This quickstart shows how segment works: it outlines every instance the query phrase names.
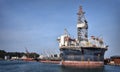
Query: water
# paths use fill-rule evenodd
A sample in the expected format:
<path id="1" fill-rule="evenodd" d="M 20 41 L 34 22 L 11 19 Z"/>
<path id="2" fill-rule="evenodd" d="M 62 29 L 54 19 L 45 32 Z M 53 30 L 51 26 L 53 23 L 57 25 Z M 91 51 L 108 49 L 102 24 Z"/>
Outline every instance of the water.
<path id="1" fill-rule="evenodd" d="M 0 61 L 0 72 L 120 72 L 120 66 L 113 66 L 105 65 L 105 66 L 101 68 L 87 69 L 82 69 L 84 68 L 80 69 L 76 68 L 63 67 L 58 64 L 49 64 L 37 62 L 31 62 L 17 61 Z"/>

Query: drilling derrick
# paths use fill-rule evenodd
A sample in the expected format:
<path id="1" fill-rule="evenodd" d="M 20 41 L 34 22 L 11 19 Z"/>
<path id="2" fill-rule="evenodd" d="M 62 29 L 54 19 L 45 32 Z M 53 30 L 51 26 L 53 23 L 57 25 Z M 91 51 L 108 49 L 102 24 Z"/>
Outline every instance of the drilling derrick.
<path id="1" fill-rule="evenodd" d="M 79 12 L 77 13 L 78 17 L 77 29 L 77 33 L 78 39 L 77 37 L 78 43 L 79 45 L 81 41 L 88 41 L 88 37 L 87 39 L 88 35 L 88 32 L 87 34 L 88 30 L 88 25 L 84 15 L 85 13 L 84 11 L 83 13 L 82 6 L 79 7 Z"/>

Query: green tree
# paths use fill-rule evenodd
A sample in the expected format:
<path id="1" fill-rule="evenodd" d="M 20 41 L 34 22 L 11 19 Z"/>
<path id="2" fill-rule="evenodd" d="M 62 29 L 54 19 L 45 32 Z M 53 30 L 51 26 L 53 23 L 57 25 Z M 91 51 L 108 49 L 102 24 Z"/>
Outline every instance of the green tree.
<path id="1" fill-rule="evenodd" d="M 31 58 L 35 58 L 39 57 L 39 54 L 35 53 L 29 53 L 29 57 Z"/>
<path id="2" fill-rule="evenodd" d="M 0 58 L 4 59 L 5 54 L 6 56 L 6 51 L 2 50 L 0 50 Z"/>

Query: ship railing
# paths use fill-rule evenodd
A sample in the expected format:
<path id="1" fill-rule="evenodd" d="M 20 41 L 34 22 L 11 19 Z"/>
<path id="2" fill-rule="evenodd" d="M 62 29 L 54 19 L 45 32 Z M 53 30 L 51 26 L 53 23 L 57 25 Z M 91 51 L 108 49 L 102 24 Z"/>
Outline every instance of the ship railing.
<path id="1" fill-rule="evenodd" d="M 106 46 L 98 46 L 92 45 L 94 46 L 80 46 L 83 48 L 87 48 L 85 47 L 90 48 L 97 48 L 106 49 L 107 51 L 108 47 Z"/>
<path id="2" fill-rule="evenodd" d="M 67 48 L 74 49 L 87 48 L 100 48 L 107 49 L 107 47 L 102 47 L 90 46 L 60 46 L 60 48 Z"/>
<path id="3" fill-rule="evenodd" d="M 80 49 L 82 47 L 80 46 L 60 46 L 60 48 L 64 48 L 69 49 L 67 48 L 72 49 Z"/>

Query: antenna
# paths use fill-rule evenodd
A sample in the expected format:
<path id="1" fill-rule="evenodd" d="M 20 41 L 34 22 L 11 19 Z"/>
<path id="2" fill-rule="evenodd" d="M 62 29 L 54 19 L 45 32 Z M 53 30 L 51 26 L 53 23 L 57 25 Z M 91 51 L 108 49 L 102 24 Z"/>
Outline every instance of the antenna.
<path id="1" fill-rule="evenodd" d="M 25 50 L 26 52 L 28 58 L 29 56 L 29 52 L 27 48 L 25 46 Z"/>
<path id="2" fill-rule="evenodd" d="M 66 35 L 70 36 L 70 35 L 66 28 L 64 30 L 64 35 Z"/>

